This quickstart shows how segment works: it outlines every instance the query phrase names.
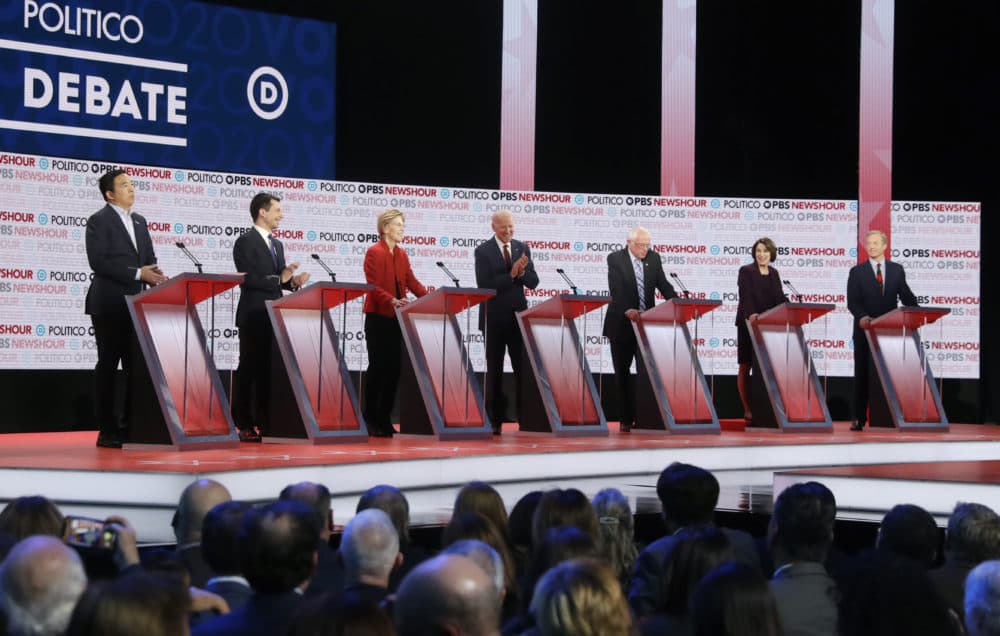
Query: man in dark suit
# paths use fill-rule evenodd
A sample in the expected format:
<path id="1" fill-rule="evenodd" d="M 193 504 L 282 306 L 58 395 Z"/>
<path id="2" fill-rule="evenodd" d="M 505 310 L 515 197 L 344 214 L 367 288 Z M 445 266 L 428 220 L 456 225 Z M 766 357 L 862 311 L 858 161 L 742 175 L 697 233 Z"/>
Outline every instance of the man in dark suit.
<path id="1" fill-rule="evenodd" d="M 903 267 L 886 259 L 887 236 L 879 230 L 872 230 L 865 235 L 865 245 L 869 259 L 853 267 L 849 273 L 847 288 L 847 305 L 854 318 L 853 342 L 854 346 L 854 409 L 856 421 L 850 428 L 854 431 L 863 430 L 866 421 L 869 398 L 869 375 L 871 371 L 870 351 L 864 330 L 872 320 L 897 308 L 899 301 L 905 306 L 917 306 L 917 299 L 907 284 Z"/>
<path id="2" fill-rule="evenodd" d="M 259 442 L 268 417 L 272 329 L 264 301 L 280 299 L 284 290 L 295 291 L 309 280 L 309 273 L 294 274 L 299 264 L 295 262 L 286 265 L 283 245 L 273 234 L 279 226 L 283 216 L 280 199 L 272 194 L 261 192 L 253 198 L 249 206 L 254 226 L 234 242 L 233 255 L 236 270 L 244 275 L 236 316 L 236 324 L 239 329 L 240 347 L 240 359 L 237 371 L 237 385 L 231 410 L 242 442 Z"/>
<path id="3" fill-rule="evenodd" d="M 945 560 L 941 566 L 929 572 L 930 579 L 942 597 L 959 617 L 964 619 L 964 604 L 965 582 L 968 575 L 979 563 L 1000 558 L 1000 516 L 990 508 L 982 504 L 959 502 L 949 517 L 944 550 Z"/>
<path id="4" fill-rule="evenodd" d="M 632 322 L 638 320 L 640 313 L 655 305 L 655 293 L 658 289 L 665 299 L 675 298 L 676 294 L 671 284 L 666 280 L 659 255 L 650 251 L 651 237 L 646 228 L 636 227 L 629 231 L 626 248 L 612 253 L 607 257 L 609 289 L 611 300 L 606 313 L 603 333 L 610 343 L 618 397 L 620 428 L 621 432 L 629 432 L 634 422 L 634 389 L 630 381 L 630 368 L 636 356 L 637 346 Z"/>
<path id="5" fill-rule="evenodd" d="M 504 355 L 508 352 L 515 378 L 520 376 L 523 353 L 523 341 L 515 315 L 528 307 L 523 288 L 535 289 L 540 282 L 531 260 L 530 250 L 525 243 L 513 239 L 514 223 L 511 211 L 499 211 L 493 215 L 492 224 L 494 235 L 474 250 L 477 287 L 496 290 L 496 296 L 479 307 L 479 328 L 486 337 L 486 365 L 485 396 L 487 412 L 492 424 L 494 434 L 499 435 L 506 411 L 507 402 L 503 389 Z M 516 398 L 520 407 L 520 395 Z"/>
<path id="6" fill-rule="evenodd" d="M 359 512 L 345 527 L 341 540 L 340 551 L 343 559 L 345 574 L 344 592 L 356 594 L 363 599 L 381 603 L 389 593 L 390 574 L 402 564 L 403 556 L 399 549 L 399 539 L 394 525 L 386 513 L 373 508 Z"/>
<path id="7" fill-rule="evenodd" d="M 231 612 L 244 606 L 252 595 L 250 584 L 242 574 L 237 547 L 237 539 L 244 519 L 253 507 L 248 502 L 228 501 L 217 505 L 211 509 L 205 517 L 202 525 L 201 546 L 204 559 L 214 575 L 204 584 L 204 589 L 225 598 Z"/>
<path id="8" fill-rule="evenodd" d="M 344 585 L 344 569 L 339 554 L 329 545 L 333 529 L 330 491 L 326 486 L 320 483 L 304 481 L 286 486 L 279 495 L 279 501 L 295 500 L 306 505 L 314 511 L 318 522 L 317 566 L 309 587 L 307 594 L 313 596 L 332 591 L 340 592 Z"/>
<path id="9" fill-rule="evenodd" d="M 200 479 L 186 486 L 180 497 L 172 522 L 176 543 L 175 557 L 189 572 L 192 586 L 201 587 L 215 574 L 204 557 L 202 547 L 202 531 L 204 520 L 209 511 L 218 505 L 232 500 L 231 494 L 223 484 L 211 479 Z"/>
<path id="10" fill-rule="evenodd" d="M 136 192 L 129 176 L 124 170 L 114 169 L 101 176 L 98 184 L 106 205 L 88 219 L 86 230 L 86 248 L 88 260 L 94 275 L 86 297 L 86 313 L 91 316 L 98 356 L 95 372 L 96 394 L 96 413 L 99 430 L 97 446 L 120 449 L 127 432 L 130 403 L 128 376 L 131 366 L 131 348 L 135 335 L 124 296 L 138 294 L 148 285 L 156 285 L 167 279 L 156 264 L 156 256 L 144 217 L 132 212 Z M 126 377 L 124 417 L 120 420 L 115 419 L 116 373 L 120 361 Z"/>

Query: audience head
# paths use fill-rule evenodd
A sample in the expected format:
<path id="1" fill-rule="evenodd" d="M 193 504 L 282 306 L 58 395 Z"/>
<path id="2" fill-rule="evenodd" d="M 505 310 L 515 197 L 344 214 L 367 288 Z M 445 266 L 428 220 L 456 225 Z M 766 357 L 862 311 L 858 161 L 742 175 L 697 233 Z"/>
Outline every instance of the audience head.
<path id="1" fill-rule="evenodd" d="M 1000 558 L 1000 516 L 990 508 L 980 504 L 959 502 L 955 507 L 949 518 L 946 534 L 945 551 L 948 557 L 952 559 L 974 563 Z"/>
<path id="2" fill-rule="evenodd" d="M 463 556 L 445 554 L 435 557 L 420 564 L 405 577 L 398 591 L 394 611 L 395 625 L 400 636 L 438 634 L 452 634 L 456 636 L 494 636 L 499 634 L 500 609 L 501 605 L 494 583 L 477 563 Z"/>
<path id="3" fill-rule="evenodd" d="M 239 560 L 245 577 L 255 592 L 262 594 L 284 593 L 300 587 L 310 579 L 314 573 L 317 557 L 317 527 L 315 513 L 305 505 L 295 501 L 280 501 L 258 509 L 251 510 L 245 517 L 237 541 Z"/>
<path id="4" fill-rule="evenodd" d="M 363 493 L 357 505 L 356 512 L 360 512 L 366 509 L 373 508 L 379 509 L 386 513 L 392 521 L 397 530 L 399 537 L 401 551 L 406 549 L 409 544 L 409 505 L 407 499 L 399 489 L 389 485 L 377 485 Z"/>
<path id="5" fill-rule="evenodd" d="M 1000 560 L 992 560 L 980 564 L 970 572 L 966 579 L 964 597 L 964 605 L 966 629 L 969 636 L 1000 636 Z"/>
<path id="6" fill-rule="evenodd" d="M 450 544 L 441 553 L 465 556 L 480 566 L 491 579 L 496 587 L 499 596 L 502 601 L 505 596 L 508 586 L 506 578 L 507 573 L 503 559 L 497 551 L 488 544 L 476 539 L 463 539 Z"/>
<path id="7" fill-rule="evenodd" d="M 819 482 L 807 482 L 792 485 L 780 493 L 775 503 L 768 533 L 769 544 L 775 554 L 776 564 L 782 564 L 795 561 L 823 562 L 833 542 L 836 513 L 836 503 L 833 493 Z"/>
<path id="8" fill-rule="evenodd" d="M 187 486 L 182 492 L 172 523 L 176 540 L 179 546 L 200 542 L 202 525 L 204 518 L 210 510 L 218 504 L 233 500 L 230 493 L 221 483 L 210 479 L 200 479 Z"/>
<path id="9" fill-rule="evenodd" d="M 248 502 L 231 501 L 218 504 L 209 511 L 203 520 L 201 546 L 204 559 L 214 573 L 220 576 L 238 575 L 242 572 L 237 544 L 237 540 L 245 517 L 252 507 Z"/>
<path id="10" fill-rule="evenodd" d="M 486 483 L 478 481 L 474 481 L 464 486 L 458 493 L 454 504 L 453 515 L 465 512 L 478 513 L 493 523 L 502 534 L 506 535 L 508 523 L 508 516 L 504 502 L 501 496 L 493 487 Z"/>
<path id="11" fill-rule="evenodd" d="M 927 568 L 931 567 L 937 558 L 940 541 L 940 532 L 934 519 L 924 508 L 910 504 L 901 504 L 895 506 L 887 512 L 881 523 L 876 545 L 879 549 L 911 559 Z"/>
<path id="12" fill-rule="evenodd" d="M 63 634 L 68 626 L 73 609 L 88 583 L 82 563 L 76 552 L 54 537 L 38 535 L 24 539 L 14 546 L 0 567 L 0 614 L 6 616 L 8 636 L 54 636 Z"/>
<path id="13" fill-rule="evenodd" d="M 532 522 L 535 511 L 543 495 L 543 491 L 531 491 L 519 499 L 511 510 L 508 520 L 508 534 L 511 546 L 514 550 L 530 554 L 532 547 Z"/>
<path id="14" fill-rule="evenodd" d="M 301 482 L 286 487 L 280 492 L 279 500 L 283 501 L 294 500 L 309 506 L 317 516 L 320 529 L 320 540 L 328 541 L 331 534 L 331 494 L 327 487 L 322 484 L 311 482 Z"/>
<path id="15" fill-rule="evenodd" d="M 329 593 L 305 600 L 293 617 L 287 636 L 394 636 L 396 633 L 389 614 L 374 601 L 363 598 L 355 592 L 348 591 L 341 593 Z"/>
<path id="16" fill-rule="evenodd" d="M 658 480 L 656 490 L 663 509 L 663 517 L 669 531 L 674 531 L 678 528 L 693 525 L 700 525 L 712 522 L 714 510 L 719 496 L 719 483 L 713 474 L 706 470 L 692 465 L 675 462 L 664 469 Z"/>
<path id="17" fill-rule="evenodd" d="M 632 630 L 631 614 L 620 584 L 612 569 L 607 565 L 594 559 L 577 559 L 561 563 L 548 571 L 536 585 L 531 603 L 531 609 L 540 636 L 607 636 L 629 634 Z"/>
<path id="18" fill-rule="evenodd" d="M 782 630 L 775 600 L 766 579 L 754 569 L 742 563 L 732 562 L 720 566 L 707 574 L 698 585 L 694 592 L 692 607 L 695 636 L 782 636 Z"/>
<path id="19" fill-rule="evenodd" d="M 726 535 L 719 529 L 713 526 L 686 528 L 678 533 L 676 543 L 665 557 L 661 582 L 662 596 L 658 610 L 670 614 L 682 615 L 688 613 L 692 596 L 696 587 L 706 574 L 725 562 L 733 560 L 734 551 Z"/>
<path id="20" fill-rule="evenodd" d="M 190 595 L 187 588 L 176 578 L 156 575 L 137 569 L 117 578 L 90 585 L 80 599 L 72 615 L 66 636 L 181 636 L 190 634 L 189 625 Z"/>
<path id="21" fill-rule="evenodd" d="M 516 595 L 517 589 L 513 560 L 506 542 L 501 532 L 489 519 L 475 512 L 462 512 L 454 515 L 442 533 L 442 546 L 446 547 L 458 541 L 471 539 L 485 543 L 498 553 L 503 563 L 503 570 L 505 578 L 501 589 L 508 590 L 512 597 Z"/>
<path id="22" fill-rule="evenodd" d="M 399 538 L 395 527 L 389 517 L 383 511 L 376 509 L 368 509 L 357 514 L 345 527 L 340 546 L 346 577 L 349 582 L 361 582 L 388 588 L 389 577 L 393 569 L 401 564 L 402 558 L 399 549 Z"/>
<path id="23" fill-rule="evenodd" d="M 599 557 L 596 545 L 592 538 L 581 530 L 573 526 L 560 526 L 548 530 L 543 538 L 536 546 L 524 577 L 524 583 L 522 591 L 524 595 L 522 603 L 526 610 L 531 600 L 534 588 L 538 581 L 548 570 L 562 562 L 577 558 L 595 558 Z"/>
<path id="24" fill-rule="evenodd" d="M 600 490 L 592 501 L 599 524 L 599 534 L 598 549 L 602 556 L 615 570 L 619 580 L 625 580 L 630 577 L 638 553 L 634 541 L 634 520 L 628 500 L 619 490 L 612 488 Z"/>
<path id="25" fill-rule="evenodd" d="M 12 536 L 15 541 L 19 541 L 33 535 L 45 535 L 61 537 L 63 530 L 64 521 L 63 516 L 57 507 L 47 498 L 40 496 L 27 496 L 14 499 L 0 513 L 0 533 L 5 533 Z"/>
<path id="26" fill-rule="evenodd" d="M 532 523 L 532 537 L 533 545 L 538 545 L 549 529 L 560 526 L 572 526 L 578 528 L 589 536 L 596 545 L 599 536 L 597 516 L 591 503 L 583 493 L 576 489 L 554 489 L 544 493 L 534 513 Z"/>

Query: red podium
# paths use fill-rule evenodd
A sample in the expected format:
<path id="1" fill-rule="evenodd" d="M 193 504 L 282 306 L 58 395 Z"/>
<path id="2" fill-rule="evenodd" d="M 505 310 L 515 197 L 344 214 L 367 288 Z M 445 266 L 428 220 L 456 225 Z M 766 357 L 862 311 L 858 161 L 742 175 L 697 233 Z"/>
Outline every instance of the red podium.
<path id="1" fill-rule="evenodd" d="M 485 409 L 481 388 L 476 378 L 455 315 L 466 311 L 466 333 L 471 335 L 469 309 L 496 295 L 494 290 L 452 287 L 438 289 L 396 310 L 400 324 L 409 364 L 403 363 L 400 387 L 400 434 L 435 434 L 440 440 L 461 439 L 490 439 L 493 433 Z"/>
<path id="2" fill-rule="evenodd" d="M 268 436 L 262 441 L 274 443 L 305 442 L 320 443 L 343 442 L 367 442 L 368 435 L 357 397 L 344 356 L 347 302 L 365 295 L 373 287 L 365 284 L 318 282 L 277 300 L 265 302 L 272 325 L 276 349 L 271 368 L 271 393 Z M 330 310 L 340 306 L 340 333 L 335 329 Z"/>
<path id="3" fill-rule="evenodd" d="M 239 447 L 239 442 L 231 419 L 229 406 L 195 304 L 210 299 L 211 332 L 214 332 L 215 296 L 240 284 L 243 274 L 205 274 L 185 273 L 127 299 L 136 335 L 140 360 L 132 364 L 129 444 L 125 444 L 124 449 L 142 448 L 151 445 L 178 450 Z"/>
<path id="4" fill-rule="evenodd" d="M 946 308 L 900 307 L 871 321 L 865 333 L 871 352 L 871 357 L 876 373 L 869 373 L 870 426 L 925 431 L 949 431 L 949 425 L 932 372 L 928 365 L 918 332 L 920 328 L 936 321 L 951 312 Z"/>
<path id="5" fill-rule="evenodd" d="M 687 324 L 722 305 L 721 300 L 710 300 L 673 298 L 642 312 L 639 321 L 632 323 L 638 346 L 636 405 L 636 429 L 686 434 L 700 433 L 719 434 L 720 426 Z"/>
<path id="6" fill-rule="evenodd" d="M 600 405 L 600 399 L 585 355 L 584 342 L 588 335 L 585 322 L 584 339 L 579 336 L 573 319 L 609 304 L 608 296 L 558 295 L 517 314 L 529 364 L 522 365 L 525 371 L 520 379 L 523 399 L 519 405 L 519 427 L 521 431 L 550 432 L 558 436 L 608 436 L 605 416 Z"/>
<path id="7" fill-rule="evenodd" d="M 747 320 L 755 355 L 752 384 L 752 396 L 753 426 L 760 428 L 775 428 L 789 432 L 832 432 L 832 424 L 823 390 L 816 373 L 801 327 L 832 311 L 836 305 L 828 304 L 786 302 L 760 314 L 756 321 Z"/>

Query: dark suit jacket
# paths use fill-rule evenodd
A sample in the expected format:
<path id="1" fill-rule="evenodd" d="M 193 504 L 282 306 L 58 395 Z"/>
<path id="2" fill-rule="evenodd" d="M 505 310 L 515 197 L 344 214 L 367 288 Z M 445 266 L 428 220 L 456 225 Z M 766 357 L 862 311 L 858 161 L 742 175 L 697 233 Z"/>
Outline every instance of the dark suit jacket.
<path id="1" fill-rule="evenodd" d="M 847 305 L 854 318 L 854 330 L 858 333 L 860 319 L 866 316 L 876 318 L 897 308 L 897 299 L 905 306 L 918 306 L 917 299 L 907 284 L 903 266 L 885 259 L 883 272 L 884 294 L 880 289 L 871 265 L 868 259 L 853 267 L 849 273 L 847 288 Z"/>
<path id="2" fill-rule="evenodd" d="M 607 256 L 609 289 L 611 300 L 606 313 L 603 334 L 612 340 L 618 333 L 625 320 L 624 313 L 630 309 L 639 309 L 639 298 L 635 273 L 633 268 L 630 254 L 627 247 Z M 649 309 L 655 305 L 655 293 L 658 289 L 666 300 L 677 296 L 672 286 L 665 277 L 659 255 L 651 249 L 643 261 L 644 277 L 645 307 Z"/>
<path id="3" fill-rule="evenodd" d="M 94 276 L 86 296 L 86 314 L 101 315 L 127 314 L 127 306 L 123 297 L 140 293 L 146 285 L 135 278 L 138 268 L 156 263 L 155 253 L 145 219 L 135 212 L 131 215 L 136 241 L 135 247 L 118 214 L 109 204 L 88 218 L 85 236 L 85 241 L 88 260 Z"/>
<path id="4" fill-rule="evenodd" d="M 745 320 L 752 314 L 761 313 L 778 305 L 788 300 L 782 289 L 782 285 L 780 275 L 774 267 L 769 267 L 768 276 L 761 276 L 756 262 L 740 267 L 738 274 L 739 301 L 737 311 L 735 324 L 739 326 L 745 324 Z"/>
<path id="5" fill-rule="evenodd" d="M 205 560 L 200 544 L 185 547 L 176 551 L 176 557 L 185 567 L 189 573 L 191 578 L 191 584 L 196 587 L 203 587 L 206 583 L 215 574 Z"/>
<path id="6" fill-rule="evenodd" d="M 964 598 L 966 577 L 979 563 L 946 558 L 945 563 L 940 567 L 928 572 L 929 577 L 941 596 L 964 622 Z"/>
<path id="7" fill-rule="evenodd" d="M 253 594 L 246 605 L 228 614 L 197 625 L 192 631 L 192 636 L 271 636 L 284 634 L 287 629 L 291 618 L 303 597 L 296 592 L 292 591 L 281 594 Z"/>
<path id="8" fill-rule="evenodd" d="M 775 598 L 785 636 L 836 636 L 837 632 L 839 595 L 835 583 L 821 563 L 807 562 L 798 562 L 776 572 L 769 585 Z"/>
<path id="9" fill-rule="evenodd" d="M 282 289 L 292 290 L 291 280 L 282 284 L 279 276 L 286 265 L 283 246 L 278 239 L 273 238 L 278 263 L 276 268 L 267 242 L 256 229 L 252 228 L 236 240 L 233 247 L 233 255 L 236 271 L 245 274 L 236 314 L 236 326 L 243 326 L 256 322 L 267 320 L 265 301 L 279 299 L 282 295 Z"/>
<path id="10" fill-rule="evenodd" d="M 364 313 L 375 313 L 387 317 L 396 317 L 392 302 L 395 297 L 395 285 L 399 284 L 401 297 L 406 297 L 408 290 L 418 297 L 424 296 L 427 292 L 426 288 L 415 278 L 405 250 L 398 244 L 391 252 L 383 239 L 367 250 L 364 262 L 364 271 L 367 283 L 376 287 L 365 296 Z"/>
<path id="11" fill-rule="evenodd" d="M 529 260 L 527 268 L 518 279 L 512 279 L 495 236 L 487 240 L 474 250 L 476 282 L 477 287 L 496 290 L 496 296 L 479 306 L 479 330 L 484 330 L 488 321 L 489 325 L 510 323 L 514 322 L 514 312 L 521 311 L 528 307 L 523 288 L 535 289 L 538 285 L 539 280 L 531 259 L 530 248 L 522 242 L 512 239 L 510 243 L 511 259 L 512 263 L 520 258 L 522 254 L 526 254 Z"/>

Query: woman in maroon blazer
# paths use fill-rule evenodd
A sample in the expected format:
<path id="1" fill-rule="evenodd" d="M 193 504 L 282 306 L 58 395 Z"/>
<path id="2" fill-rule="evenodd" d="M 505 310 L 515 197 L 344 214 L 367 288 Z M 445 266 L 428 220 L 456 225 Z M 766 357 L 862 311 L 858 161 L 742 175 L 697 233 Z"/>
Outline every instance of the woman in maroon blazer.
<path id="1" fill-rule="evenodd" d="M 738 277 L 739 302 L 736 316 L 737 336 L 737 357 L 739 366 L 737 380 L 737 385 L 744 412 L 745 423 L 750 424 L 752 419 L 749 390 L 750 375 L 753 359 L 753 349 L 749 331 L 745 320 L 787 301 L 778 271 L 769 265 L 776 259 L 777 253 L 776 245 L 770 238 L 761 237 L 753 245 L 751 251 L 755 261 L 740 268 Z"/>
<path id="2" fill-rule="evenodd" d="M 405 217 L 399 209 L 388 209 L 380 214 L 376 223 L 381 239 L 367 251 L 364 262 L 366 282 L 375 288 L 367 294 L 364 307 L 365 317 L 365 335 L 369 361 L 364 394 L 364 416 L 371 437 L 390 437 L 395 433 L 390 419 L 399 379 L 402 348 L 402 339 L 395 309 L 407 304 L 408 291 L 419 297 L 427 293 L 425 288 L 415 277 L 405 251 L 400 245 L 403 238 Z"/>

